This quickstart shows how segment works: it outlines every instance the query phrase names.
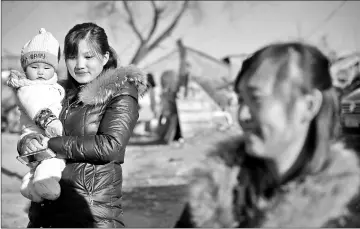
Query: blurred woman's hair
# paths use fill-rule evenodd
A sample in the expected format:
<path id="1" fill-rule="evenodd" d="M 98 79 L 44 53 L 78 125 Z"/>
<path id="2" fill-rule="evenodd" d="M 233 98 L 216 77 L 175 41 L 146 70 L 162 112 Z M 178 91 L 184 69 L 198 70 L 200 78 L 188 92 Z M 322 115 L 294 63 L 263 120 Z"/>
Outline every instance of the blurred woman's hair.
<path id="1" fill-rule="evenodd" d="M 329 68 L 330 63 L 327 57 L 316 47 L 306 44 L 295 42 L 290 43 L 278 43 L 269 45 L 258 50 L 254 54 L 244 61 L 241 69 L 235 81 L 235 91 L 239 96 L 238 85 L 245 77 L 250 76 L 255 73 L 265 76 L 275 72 L 275 85 L 277 93 L 282 93 L 283 98 L 288 98 L 286 102 L 289 112 L 293 107 L 295 99 L 301 95 L 306 95 L 317 89 L 321 92 L 323 98 L 321 108 L 310 124 L 305 144 L 301 153 L 301 157 L 290 170 L 292 174 L 288 174 L 288 179 L 294 179 L 306 176 L 306 175 L 319 172 L 326 166 L 331 142 L 337 138 L 339 130 L 339 102 L 335 90 L 332 86 L 332 81 Z M 245 194 L 242 199 L 238 201 L 247 203 L 244 212 L 238 214 L 246 214 L 246 219 L 258 217 L 259 209 L 256 204 L 259 197 L 269 197 L 275 194 L 279 186 L 283 181 L 278 177 L 273 163 L 260 158 L 255 158 L 247 154 L 242 163 L 244 168 L 241 174 Z M 255 162 L 258 166 L 253 166 Z"/>
<path id="2" fill-rule="evenodd" d="M 85 40 L 94 53 L 99 57 L 104 55 L 109 51 L 109 59 L 103 68 L 103 71 L 113 68 L 117 68 L 118 64 L 118 58 L 116 53 L 114 49 L 109 45 L 107 36 L 105 30 L 101 27 L 93 23 L 81 23 L 83 24 L 78 24 L 71 28 L 65 37 L 64 44 L 64 53 L 65 61 L 70 58 L 78 56 L 78 49 L 80 41 Z M 67 73 L 68 82 L 70 87 L 76 87 L 80 85 L 72 78 L 68 70 Z"/>

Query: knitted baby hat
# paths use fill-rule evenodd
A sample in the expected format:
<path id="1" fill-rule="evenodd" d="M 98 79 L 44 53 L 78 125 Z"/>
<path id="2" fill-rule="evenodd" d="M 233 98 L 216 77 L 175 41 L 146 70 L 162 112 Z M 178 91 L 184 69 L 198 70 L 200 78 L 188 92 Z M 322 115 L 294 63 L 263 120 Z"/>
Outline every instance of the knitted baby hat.
<path id="1" fill-rule="evenodd" d="M 59 42 L 55 39 L 51 33 L 46 31 L 44 28 L 41 28 L 38 34 L 25 44 L 21 51 L 21 67 L 25 70 L 27 66 L 35 62 L 39 62 L 46 63 L 54 67 L 55 71 L 57 69 L 58 65 L 59 46 Z"/>

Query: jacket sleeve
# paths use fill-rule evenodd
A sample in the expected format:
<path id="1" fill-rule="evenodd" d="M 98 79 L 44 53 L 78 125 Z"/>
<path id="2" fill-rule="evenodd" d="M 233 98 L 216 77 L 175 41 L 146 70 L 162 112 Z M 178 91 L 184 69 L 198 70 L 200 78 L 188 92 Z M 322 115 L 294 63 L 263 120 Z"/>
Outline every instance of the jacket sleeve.
<path id="1" fill-rule="evenodd" d="M 104 164 L 113 161 L 121 162 L 124 157 L 125 149 L 131 136 L 139 116 L 139 108 L 137 100 L 135 97 L 126 93 L 123 93 L 112 98 L 107 106 L 96 135 L 74 136 L 66 136 L 51 138 L 48 143 L 49 148 L 53 150 L 57 154 L 56 158 L 70 159 L 77 162 L 84 162 L 96 164 Z"/>
<path id="2" fill-rule="evenodd" d="M 17 150 L 19 154 L 19 155 L 23 155 L 23 152 L 25 148 L 29 141 L 33 139 L 38 139 L 36 140 L 40 141 L 40 139 L 39 135 L 44 135 L 45 137 L 44 130 L 37 126 L 30 118 L 22 109 L 18 107 L 20 111 L 20 120 L 21 134 L 18 142 L 17 143 Z"/>
<path id="3" fill-rule="evenodd" d="M 26 115 L 23 111 L 21 111 L 20 116 L 20 120 L 21 132 L 20 139 L 21 139 L 27 135 L 31 133 L 45 134 L 44 133 L 44 132 L 41 128 L 36 125 L 34 121 L 30 119 L 30 117 Z"/>

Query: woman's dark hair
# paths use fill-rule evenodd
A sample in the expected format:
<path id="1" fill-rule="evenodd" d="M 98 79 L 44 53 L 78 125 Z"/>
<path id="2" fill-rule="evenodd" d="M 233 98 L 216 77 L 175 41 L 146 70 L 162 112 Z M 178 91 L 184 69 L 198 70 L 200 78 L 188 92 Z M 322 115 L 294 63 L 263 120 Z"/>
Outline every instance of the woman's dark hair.
<path id="1" fill-rule="evenodd" d="M 103 28 L 99 26 L 94 23 L 84 23 L 76 25 L 69 31 L 65 37 L 64 46 L 64 53 L 65 61 L 71 57 L 78 55 L 78 46 L 80 41 L 86 40 L 89 44 L 94 50 L 96 54 L 100 55 L 104 55 L 109 51 L 109 58 L 108 62 L 104 65 L 103 70 L 107 70 L 111 68 L 117 68 L 118 63 L 117 62 L 117 55 L 114 49 L 111 48 L 108 42 L 108 38 Z M 78 83 L 73 79 L 68 71 L 67 73 L 68 81 L 70 87 L 78 86 Z"/>
<path id="2" fill-rule="evenodd" d="M 239 94 L 238 87 L 239 83 L 247 77 L 255 73 L 268 74 L 275 72 L 276 78 L 275 88 L 287 81 L 290 88 L 285 89 L 283 93 L 288 93 L 287 98 L 289 97 L 288 106 L 291 110 L 295 98 L 301 94 L 307 94 L 316 89 L 320 91 L 323 98 L 321 107 L 318 113 L 310 124 L 309 130 L 305 144 L 300 155 L 289 172 L 280 178 L 276 172 L 273 163 L 269 162 L 264 159 L 246 155 L 243 160 L 242 171 L 239 178 L 242 182 L 244 195 L 236 201 L 241 203 L 245 203 L 242 212 L 236 213 L 243 215 L 247 222 L 243 222 L 245 226 L 249 226 L 253 220 L 259 221 L 255 218 L 259 217 L 260 211 L 257 205 L 259 198 L 273 198 L 279 189 L 280 185 L 289 180 L 300 179 L 308 174 L 320 172 L 326 165 L 328 160 L 328 152 L 330 148 L 330 143 L 337 138 L 339 129 L 338 113 L 339 105 L 335 90 L 332 86 L 332 79 L 330 73 L 330 63 L 328 59 L 320 50 L 313 46 L 303 43 L 294 42 L 290 43 L 278 43 L 269 45 L 255 52 L 254 54 L 244 61 L 241 69 L 235 81 L 235 92 Z M 267 68 L 259 70 L 263 63 L 270 63 Z"/>
<path id="3" fill-rule="evenodd" d="M 61 57 L 61 48 L 59 46 L 58 51 L 58 63 L 60 61 Z"/>
<path id="4" fill-rule="evenodd" d="M 148 73 L 147 76 L 148 83 L 149 87 L 153 88 L 157 86 L 156 85 L 153 74 L 152 73 Z"/>

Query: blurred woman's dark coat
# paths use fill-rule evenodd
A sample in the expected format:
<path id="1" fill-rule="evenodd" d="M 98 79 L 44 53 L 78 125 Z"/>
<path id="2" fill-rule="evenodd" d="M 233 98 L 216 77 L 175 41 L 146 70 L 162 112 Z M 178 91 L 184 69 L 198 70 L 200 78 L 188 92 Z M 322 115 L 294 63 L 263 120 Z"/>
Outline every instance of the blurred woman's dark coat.
<path id="1" fill-rule="evenodd" d="M 252 222 L 247 221 L 241 211 L 247 203 L 243 201 L 238 201 L 246 191 L 242 188 L 243 181 L 240 176 L 242 168 L 238 166 L 241 155 L 239 138 L 224 141 L 216 147 L 210 155 L 195 172 L 189 191 L 189 201 L 182 215 L 178 221 L 175 227 L 360 227 L 360 177 L 359 158 L 353 150 L 346 149 L 342 143 L 333 144 L 328 153 L 329 159 L 321 172 L 307 176 L 302 179 L 294 179 L 281 186 L 280 192 L 274 199 L 258 198 L 257 203 L 260 209 L 259 217 L 253 217 Z"/>

